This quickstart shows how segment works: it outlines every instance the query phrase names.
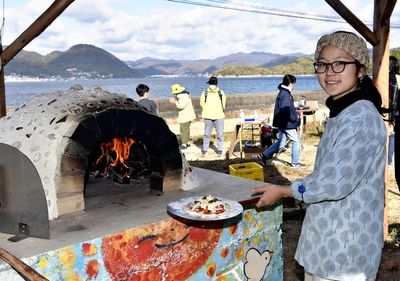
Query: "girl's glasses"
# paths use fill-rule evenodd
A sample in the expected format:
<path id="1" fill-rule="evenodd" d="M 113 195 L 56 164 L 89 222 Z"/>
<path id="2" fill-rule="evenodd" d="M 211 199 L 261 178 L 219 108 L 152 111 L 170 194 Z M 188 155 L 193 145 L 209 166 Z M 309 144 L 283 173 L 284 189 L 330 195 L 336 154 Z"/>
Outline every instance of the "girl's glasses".
<path id="1" fill-rule="evenodd" d="M 314 69 L 316 73 L 321 74 L 326 72 L 328 68 L 328 66 L 331 66 L 332 71 L 335 73 L 340 73 L 344 71 L 347 64 L 358 64 L 358 62 L 356 61 L 349 62 L 345 61 L 335 61 L 331 63 L 319 62 L 317 62 L 313 63 Z"/>

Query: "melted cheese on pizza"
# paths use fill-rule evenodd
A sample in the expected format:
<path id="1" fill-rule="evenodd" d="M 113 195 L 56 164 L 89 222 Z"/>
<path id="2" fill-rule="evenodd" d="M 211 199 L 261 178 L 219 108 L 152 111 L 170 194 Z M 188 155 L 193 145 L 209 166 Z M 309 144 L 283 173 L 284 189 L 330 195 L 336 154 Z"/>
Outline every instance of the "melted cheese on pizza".
<path id="1" fill-rule="evenodd" d="M 192 203 L 190 203 L 187 210 L 191 215 L 200 216 L 216 216 L 224 213 L 229 210 L 227 204 L 216 198 L 210 195 L 202 197 L 196 200 Z"/>

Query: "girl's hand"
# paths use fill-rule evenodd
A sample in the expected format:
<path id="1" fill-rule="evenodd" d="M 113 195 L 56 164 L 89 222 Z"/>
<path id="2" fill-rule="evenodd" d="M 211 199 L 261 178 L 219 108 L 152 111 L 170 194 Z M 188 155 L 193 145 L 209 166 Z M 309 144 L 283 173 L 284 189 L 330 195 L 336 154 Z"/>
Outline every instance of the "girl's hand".
<path id="1" fill-rule="evenodd" d="M 170 98 L 169 101 L 170 103 L 174 103 L 175 104 L 176 103 L 176 99 L 174 98 Z"/>
<path id="2" fill-rule="evenodd" d="M 260 199 L 256 205 L 259 208 L 265 206 L 273 205 L 274 204 L 282 198 L 285 197 L 292 197 L 290 186 L 283 186 L 267 183 L 263 186 L 258 188 L 253 189 L 252 192 L 255 193 L 263 193 Z"/>

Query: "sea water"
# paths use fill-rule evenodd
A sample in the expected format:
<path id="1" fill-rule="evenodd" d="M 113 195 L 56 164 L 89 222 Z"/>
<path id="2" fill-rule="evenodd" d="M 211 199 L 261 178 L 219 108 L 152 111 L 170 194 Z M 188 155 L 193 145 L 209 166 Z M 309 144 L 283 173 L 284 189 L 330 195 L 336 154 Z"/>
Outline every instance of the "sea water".
<path id="1" fill-rule="evenodd" d="M 5 81 L 7 106 L 17 107 L 28 101 L 33 97 L 38 95 L 52 93 L 58 91 L 67 91 L 71 86 L 80 85 L 85 89 L 89 89 L 95 86 L 99 86 L 104 90 L 114 93 L 124 94 L 136 101 L 138 98 L 135 89 L 138 84 L 142 83 L 150 86 L 150 98 L 153 99 L 171 97 L 170 87 L 174 84 L 179 83 L 189 91 L 194 96 L 199 96 L 208 86 L 206 77 L 168 77 L 164 78 L 150 78 L 116 79 L 74 80 L 42 80 L 26 81 L 22 80 L 18 81 Z M 219 78 L 219 86 L 227 95 L 232 94 L 273 93 L 277 93 L 277 86 L 282 82 L 282 76 L 273 76 L 271 77 L 249 77 Z M 294 91 L 297 92 L 321 89 L 315 76 L 298 76 Z"/>

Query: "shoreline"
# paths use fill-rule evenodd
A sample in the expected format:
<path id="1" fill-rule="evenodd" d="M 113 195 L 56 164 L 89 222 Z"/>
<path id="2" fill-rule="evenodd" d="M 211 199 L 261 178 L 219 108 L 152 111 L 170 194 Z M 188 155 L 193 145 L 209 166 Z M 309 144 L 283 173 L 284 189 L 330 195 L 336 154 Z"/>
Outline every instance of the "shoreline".
<path id="1" fill-rule="evenodd" d="M 228 112 L 233 110 L 248 109 L 256 109 L 274 104 L 276 98 L 277 92 L 235 93 L 226 93 L 227 99 L 227 106 L 226 111 Z M 325 100 L 327 99 L 327 95 L 321 90 L 296 91 L 296 89 L 293 93 L 294 100 L 296 100 L 303 96 L 308 100 L 317 100 L 319 104 L 325 104 Z M 175 105 L 169 103 L 168 101 L 170 97 L 165 97 L 161 98 L 149 98 L 155 101 L 159 109 L 160 115 L 167 112 L 177 112 Z M 196 109 L 200 110 L 199 104 L 200 96 L 191 96 L 193 105 Z M 27 102 L 29 102 L 29 100 L 20 105 L 14 106 L 6 105 L 7 110 L 11 111 L 22 106 Z"/>
<path id="2" fill-rule="evenodd" d="M 285 75 L 281 74 L 273 74 L 269 75 L 244 75 L 238 76 L 234 75 L 216 76 L 219 78 L 239 78 L 261 78 L 278 77 L 282 77 Z M 312 77 L 316 75 L 312 73 L 310 74 L 292 74 L 295 75 L 297 77 Z"/>
<path id="3" fill-rule="evenodd" d="M 43 81 L 43 82 L 56 80 L 61 81 L 69 81 L 71 80 L 82 79 L 78 77 L 74 77 L 68 78 L 64 77 L 56 78 L 56 76 L 52 76 L 43 78 L 38 76 L 18 75 L 5 75 L 5 82 L 22 82 Z M 284 76 L 281 74 L 273 74 L 269 75 L 242 75 L 240 76 L 234 75 L 216 76 L 221 79 L 228 78 L 259 78 L 280 77 Z M 172 75 L 153 75 L 142 77 L 145 78 L 174 78 L 191 77 L 195 78 L 196 77 L 204 77 L 206 80 L 208 77 L 207 75 L 197 76 L 182 76 L 176 75 L 170 74 Z M 298 77 L 312 77 L 316 74 L 310 73 L 312 74 L 300 74 L 294 76 Z M 124 78 L 120 78 L 116 77 L 116 79 L 126 79 Z M 141 77 L 133 77 L 136 78 L 143 78 Z M 108 79 L 107 77 L 103 79 Z"/>

